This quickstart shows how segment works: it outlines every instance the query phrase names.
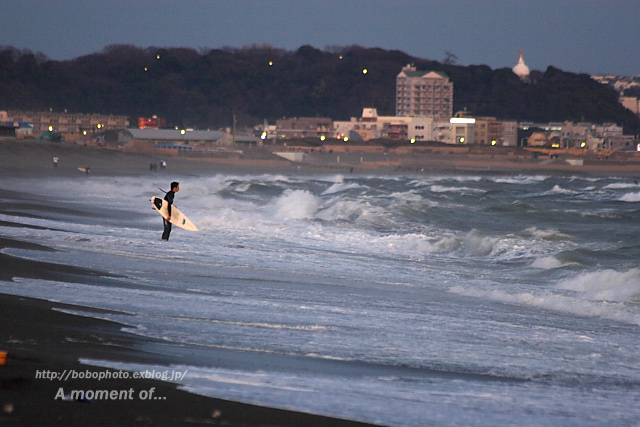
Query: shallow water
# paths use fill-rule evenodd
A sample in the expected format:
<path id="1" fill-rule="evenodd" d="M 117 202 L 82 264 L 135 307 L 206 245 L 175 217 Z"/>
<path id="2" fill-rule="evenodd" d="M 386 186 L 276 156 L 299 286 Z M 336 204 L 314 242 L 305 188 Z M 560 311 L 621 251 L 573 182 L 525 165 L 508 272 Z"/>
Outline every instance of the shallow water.
<path id="1" fill-rule="evenodd" d="M 508 177 L 452 176 L 367 177 L 319 176 L 177 176 L 182 186 L 175 202 L 201 230 L 197 234 L 174 228 L 169 244 L 160 242 L 161 218 L 150 209 L 149 198 L 168 185 L 154 176 L 138 178 L 14 179 L 4 182 L 10 189 L 36 195 L 32 204 L 4 202 L 7 211 L 0 219 L 44 228 L 0 227 L 1 235 L 50 246 L 58 252 L 4 249 L 11 255 L 90 268 L 119 275 L 83 284 L 24 279 L 0 284 L 0 291 L 122 312 L 99 317 L 122 322 L 133 333 L 162 340 L 177 354 L 174 369 L 189 369 L 183 384 L 189 391 L 222 398 L 390 425 L 491 425 L 502 424 L 573 425 L 640 424 L 640 373 L 638 369 L 640 311 L 639 224 L 640 185 L 629 179 L 528 176 Z M 138 370 L 146 367 L 103 361 L 84 361 L 97 365 Z"/>

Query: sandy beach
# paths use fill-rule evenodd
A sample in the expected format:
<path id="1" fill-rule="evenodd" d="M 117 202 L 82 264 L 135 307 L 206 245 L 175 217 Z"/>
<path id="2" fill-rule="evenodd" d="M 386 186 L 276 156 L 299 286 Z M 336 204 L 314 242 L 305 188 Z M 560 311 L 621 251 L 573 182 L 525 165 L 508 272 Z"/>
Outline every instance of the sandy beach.
<path id="1" fill-rule="evenodd" d="M 578 150 L 559 150 L 554 158 L 511 147 L 476 147 L 464 149 L 443 147 L 410 149 L 406 147 L 388 150 L 383 154 L 356 145 L 343 151 L 333 150 L 328 146 L 320 150 L 307 147 L 282 147 L 244 148 L 241 155 L 229 156 L 224 153 L 190 153 L 170 154 L 159 152 L 133 152 L 67 143 L 61 144 L 41 141 L 12 139 L 0 139 L 0 176 L 35 177 L 50 175 L 80 177 L 84 174 L 78 168 L 89 169 L 91 175 L 125 175 L 134 176 L 152 173 L 175 174 L 301 174 L 353 173 L 358 174 L 469 174 L 505 174 L 510 175 L 525 174 L 615 176 L 640 177 L 640 157 L 633 152 L 617 153 L 611 157 Z M 305 156 L 302 162 L 293 162 L 274 155 L 272 151 L 304 151 Z M 158 165 L 164 160 L 168 167 L 151 170 L 151 165 Z M 54 156 L 59 159 L 56 167 L 53 161 Z"/>
<path id="2" fill-rule="evenodd" d="M 51 373 L 84 373 L 84 377 L 102 374 L 109 371 L 82 364 L 79 359 L 122 360 L 169 365 L 172 361 L 159 353 L 145 351 L 139 338 L 121 331 L 119 324 L 67 314 L 59 310 L 74 308 L 57 303 L 0 294 L 0 352 L 6 352 L 6 362 L 0 366 L 0 422 L 9 425 L 167 425 L 290 426 L 353 426 L 365 424 L 307 414 L 261 407 L 199 396 L 179 390 L 174 384 L 150 379 L 116 378 L 98 380 L 90 378 L 51 379 Z M 155 173 L 165 175 L 168 183 L 173 175 L 226 173 L 230 174 L 363 173 L 370 174 L 473 173 L 516 174 L 520 173 L 640 176 L 640 164 L 628 161 L 585 161 L 581 167 L 563 162 L 547 162 L 536 159 L 464 154 L 415 155 L 372 157 L 354 151 L 342 154 L 340 162 L 336 161 L 336 153 L 311 153 L 305 163 L 297 164 L 278 158 L 263 150 L 256 150 L 234 159 L 218 157 L 197 158 L 182 156 L 165 157 L 159 154 L 127 153 L 121 151 L 74 145 L 32 141 L 0 140 L 0 176 L 38 178 L 58 176 L 83 178 L 86 173 L 80 172 L 79 167 L 89 168 L 92 175 L 134 176 Z M 0 281 L 11 281 L 15 276 L 69 282 L 100 280 L 111 273 L 21 259 L 0 253 L 1 266 Z M 113 391 L 121 392 L 117 399 L 74 399 L 69 396 L 72 390 Z M 0 189 L 0 197 L 15 205 L 35 203 L 29 197 L 15 192 L 4 184 Z M 22 248 L 48 251 L 47 247 L 0 236 L 0 248 Z M 150 164 L 167 161 L 167 168 L 150 171 Z M 13 215 L 10 207 L 0 209 L 0 214 Z M 4 227 L 22 226 L 4 220 Z M 59 157 L 58 166 L 53 165 L 53 157 Z"/>

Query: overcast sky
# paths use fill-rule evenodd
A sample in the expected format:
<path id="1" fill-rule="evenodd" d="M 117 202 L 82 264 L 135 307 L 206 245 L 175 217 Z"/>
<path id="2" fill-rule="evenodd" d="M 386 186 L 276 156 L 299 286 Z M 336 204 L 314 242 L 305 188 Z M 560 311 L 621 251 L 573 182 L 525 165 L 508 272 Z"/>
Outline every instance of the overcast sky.
<path id="1" fill-rule="evenodd" d="M 460 65 L 485 64 L 492 68 L 513 67 L 517 62 L 519 49 L 523 50 L 525 63 L 533 70 L 544 70 L 550 65 L 572 72 L 611 73 L 632 76 L 640 74 L 640 0 L 385 0 L 74 0 L 1 0 L 0 5 L 0 45 L 41 52 L 52 59 L 65 60 L 100 51 L 109 44 L 131 44 L 141 47 L 185 47 L 198 48 L 240 47 L 256 44 L 267 44 L 290 51 L 307 44 L 319 48 L 355 45 L 400 50 L 420 58 L 442 61 L 447 51 L 456 54 Z"/>

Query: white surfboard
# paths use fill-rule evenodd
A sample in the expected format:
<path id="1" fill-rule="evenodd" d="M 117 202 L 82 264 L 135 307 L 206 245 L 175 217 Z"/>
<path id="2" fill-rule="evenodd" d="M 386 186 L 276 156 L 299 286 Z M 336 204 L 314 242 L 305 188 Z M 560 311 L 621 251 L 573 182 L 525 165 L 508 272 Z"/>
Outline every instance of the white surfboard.
<path id="1" fill-rule="evenodd" d="M 180 228 L 191 231 L 198 231 L 198 229 L 176 206 L 172 206 L 170 223 Z M 153 196 L 151 199 L 152 204 L 152 208 L 158 212 L 165 220 L 168 216 L 168 209 L 167 211 L 168 203 L 164 199 Z"/>

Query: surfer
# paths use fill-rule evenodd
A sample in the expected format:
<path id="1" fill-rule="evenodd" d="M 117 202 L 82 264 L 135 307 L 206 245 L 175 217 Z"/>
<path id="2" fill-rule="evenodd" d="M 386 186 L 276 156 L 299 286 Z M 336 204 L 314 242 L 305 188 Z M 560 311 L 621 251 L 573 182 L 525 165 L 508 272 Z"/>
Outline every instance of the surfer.
<path id="1" fill-rule="evenodd" d="M 170 223 L 171 217 L 171 208 L 175 197 L 175 193 L 179 191 L 179 182 L 172 182 L 170 191 L 165 194 L 164 200 L 167 201 L 168 206 L 167 207 L 168 217 L 162 221 L 164 221 L 164 231 L 162 235 L 162 240 L 168 241 L 171 232 L 172 224 Z"/>

